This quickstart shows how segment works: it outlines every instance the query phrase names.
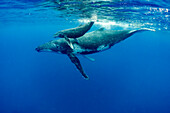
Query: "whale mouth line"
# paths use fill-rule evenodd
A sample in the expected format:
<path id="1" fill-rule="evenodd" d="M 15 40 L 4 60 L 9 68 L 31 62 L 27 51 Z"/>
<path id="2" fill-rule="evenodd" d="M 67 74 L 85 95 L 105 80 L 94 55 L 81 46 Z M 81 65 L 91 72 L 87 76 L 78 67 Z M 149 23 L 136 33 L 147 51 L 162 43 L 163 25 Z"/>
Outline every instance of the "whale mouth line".
<path id="1" fill-rule="evenodd" d="M 36 48 L 35 50 L 38 52 L 51 52 L 53 50 L 48 49 L 44 49 Z"/>
<path id="2" fill-rule="evenodd" d="M 35 48 L 36 51 L 39 52 L 40 52 L 40 49 L 39 48 Z"/>

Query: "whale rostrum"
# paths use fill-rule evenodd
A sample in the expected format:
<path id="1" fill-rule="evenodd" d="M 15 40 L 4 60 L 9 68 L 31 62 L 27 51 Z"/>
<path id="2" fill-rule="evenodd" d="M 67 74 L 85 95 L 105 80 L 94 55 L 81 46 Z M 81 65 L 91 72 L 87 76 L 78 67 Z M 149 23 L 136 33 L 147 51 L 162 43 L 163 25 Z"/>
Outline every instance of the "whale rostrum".
<path id="1" fill-rule="evenodd" d="M 88 79 L 88 77 L 85 73 L 78 58 L 77 59 L 76 54 L 79 54 L 86 55 L 98 52 L 103 51 L 108 49 L 114 45 L 138 32 L 142 31 L 146 31 L 150 30 L 151 31 L 150 29 L 146 29 L 130 30 L 110 30 L 98 29 L 100 30 L 93 31 L 85 34 L 77 39 L 77 41 L 73 40 L 75 39 L 70 39 L 71 44 L 72 42 L 73 48 L 70 47 L 65 39 L 61 38 L 62 39 L 53 40 L 37 47 L 36 49 L 38 52 L 45 51 L 51 51 L 63 54 L 66 54 L 70 59 L 72 63 L 74 63 L 77 68 L 83 76 L 84 78 Z"/>

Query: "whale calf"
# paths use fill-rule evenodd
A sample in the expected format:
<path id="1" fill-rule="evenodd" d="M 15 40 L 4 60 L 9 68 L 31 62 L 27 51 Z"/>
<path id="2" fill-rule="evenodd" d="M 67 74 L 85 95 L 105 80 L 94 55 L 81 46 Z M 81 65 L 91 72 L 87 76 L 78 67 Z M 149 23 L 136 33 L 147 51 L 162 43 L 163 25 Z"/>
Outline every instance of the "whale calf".
<path id="1" fill-rule="evenodd" d="M 69 39 L 70 38 L 74 38 L 75 39 L 79 37 L 84 35 L 89 29 L 90 31 L 90 29 L 94 23 L 95 22 L 90 22 L 88 23 L 83 25 L 77 26 L 79 27 L 64 30 L 58 32 L 54 34 L 54 38 L 58 37 L 63 38 L 65 38 L 67 42 L 70 46 L 73 50 L 73 48 L 72 44 Z"/>
<path id="2" fill-rule="evenodd" d="M 83 25 L 77 26 L 79 27 L 64 30 L 58 32 L 53 35 L 56 37 L 65 38 L 65 36 L 68 38 L 77 38 L 84 35 L 89 29 L 90 31 L 90 29 L 94 23 L 95 22 L 90 22 L 88 23 Z"/>
<path id="3" fill-rule="evenodd" d="M 73 39 L 70 40 L 74 47 L 73 49 L 69 46 L 65 39 L 51 40 L 53 41 L 48 42 L 37 47 L 36 49 L 38 52 L 47 51 L 58 52 L 56 53 L 66 54 L 70 59 L 72 63 L 74 63 L 77 68 L 83 76 L 84 78 L 88 79 L 88 77 L 84 71 L 79 60 L 76 56 L 76 54 L 80 54 L 85 55 L 94 53 L 106 50 L 110 48 L 114 45 L 138 32 L 143 31 L 147 31 L 151 29 L 128 30 L 108 30 L 100 29 L 95 31 L 87 33 L 84 35 L 78 38 L 77 37 L 77 41 L 76 41 Z M 78 44 L 77 42 L 78 41 Z"/>

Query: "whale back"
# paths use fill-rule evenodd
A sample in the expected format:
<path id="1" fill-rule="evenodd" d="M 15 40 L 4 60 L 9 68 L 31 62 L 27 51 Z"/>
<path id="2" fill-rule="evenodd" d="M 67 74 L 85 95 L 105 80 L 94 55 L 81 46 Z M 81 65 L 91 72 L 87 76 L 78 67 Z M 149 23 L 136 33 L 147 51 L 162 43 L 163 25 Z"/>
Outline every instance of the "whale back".
<path id="1" fill-rule="evenodd" d="M 79 38 L 77 38 L 78 42 L 78 44 L 82 47 L 86 48 L 87 49 L 97 49 L 98 47 L 103 45 L 108 46 L 108 45 L 111 46 L 127 38 L 133 34 L 128 32 L 130 32 L 130 30 L 101 30 L 103 31 L 99 30 L 98 31 L 94 31 L 89 33 L 87 33 L 83 36 Z"/>

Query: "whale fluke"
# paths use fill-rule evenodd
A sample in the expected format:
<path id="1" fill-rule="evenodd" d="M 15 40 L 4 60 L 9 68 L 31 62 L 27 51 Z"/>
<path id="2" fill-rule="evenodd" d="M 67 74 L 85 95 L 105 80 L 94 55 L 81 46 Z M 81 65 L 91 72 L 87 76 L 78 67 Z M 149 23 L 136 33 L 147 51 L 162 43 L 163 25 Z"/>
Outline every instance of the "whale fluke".
<path id="1" fill-rule="evenodd" d="M 86 55 L 83 55 L 83 57 L 88 59 L 89 60 L 93 62 L 95 61 L 95 59 L 90 57 Z"/>

